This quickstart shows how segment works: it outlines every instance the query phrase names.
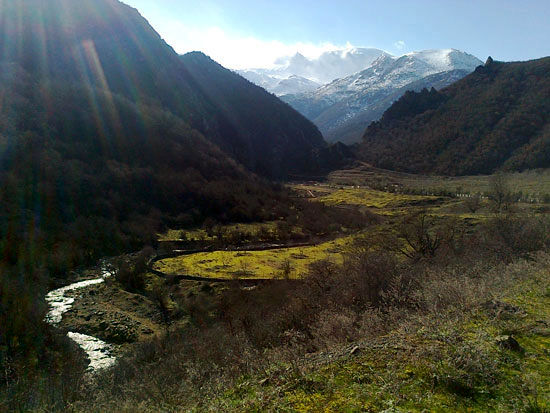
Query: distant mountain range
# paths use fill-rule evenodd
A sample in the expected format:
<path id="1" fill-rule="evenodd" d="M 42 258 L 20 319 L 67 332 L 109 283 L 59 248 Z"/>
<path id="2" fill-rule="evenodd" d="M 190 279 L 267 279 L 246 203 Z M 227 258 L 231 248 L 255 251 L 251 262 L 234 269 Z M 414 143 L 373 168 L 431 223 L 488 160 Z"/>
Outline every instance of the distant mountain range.
<path id="1" fill-rule="evenodd" d="M 360 155 L 362 159 L 376 166 L 389 169 L 417 173 L 435 173 L 448 175 L 488 174 L 500 170 L 520 170 L 550 167 L 550 56 L 542 59 L 525 62 L 501 63 L 489 59 L 484 66 L 479 66 L 474 72 L 440 91 L 424 89 L 420 92 L 407 92 L 386 111 L 380 121 L 370 125 L 360 146 Z"/>
<path id="2" fill-rule="evenodd" d="M 394 57 L 378 49 L 353 49 L 348 51 L 332 52 L 330 56 L 331 65 L 322 65 L 318 62 L 295 56 L 284 65 L 275 69 L 262 71 L 258 70 L 240 72 L 243 76 L 276 94 L 317 125 L 328 141 L 357 142 L 370 122 L 377 120 L 386 109 L 407 90 L 419 90 L 424 87 L 444 87 L 465 76 L 482 63 L 478 58 L 454 49 L 429 50 L 410 53 L 400 57 Z M 315 79 L 327 79 L 337 73 L 349 73 L 318 88 L 307 70 L 314 66 L 318 72 L 329 66 L 329 76 L 322 77 L 317 73 Z M 296 76 L 292 70 L 307 77 L 299 82 L 300 87 L 294 87 L 292 82 L 285 83 L 287 87 L 282 87 L 280 83 L 287 82 L 289 74 Z M 323 55 L 318 60 L 325 62 L 330 59 Z"/>
<path id="3" fill-rule="evenodd" d="M 268 69 L 250 69 L 236 71 L 241 75 L 254 83 L 279 96 L 312 91 L 334 80 L 349 76 L 368 67 L 381 56 L 389 54 L 381 50 L 372 48 L 350 48 L 322 53 L 317 59 L 309 59 L 299 53 L 291 57 L 284 57 L 277 60 L 274 68 Z"/>

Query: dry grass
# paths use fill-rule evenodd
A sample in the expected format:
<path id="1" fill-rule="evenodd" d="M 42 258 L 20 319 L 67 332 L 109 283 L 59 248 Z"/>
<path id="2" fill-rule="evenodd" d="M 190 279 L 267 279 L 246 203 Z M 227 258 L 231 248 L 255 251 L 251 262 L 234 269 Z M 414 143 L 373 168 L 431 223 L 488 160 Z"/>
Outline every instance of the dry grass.
<path id="1" fill-rule="evenodd" d="M 362 164 L 353 169 L 333 172 L 329 177 L 329 183 L 335 185 L 366 185 L 375 188 L 383 188 L 394 191 L 406 192 L 444 194 L 442 193 L 457 194 L 476 194 L 487 195 L 491 189 L 491 176 L 474 176 L 454 177 L 419 175 L 395 172 L 372 167 L 366 164 Z M 512 192 L 517 193 L 522 193 L 526 199 L 530 199 L 539 202 L 550 202 L 550 169 L 534 170 L 504 174 Z"/>
<path id="2" fill-rule="evenodd" d="M 76 411 L 90 411 L 90 405 L 100 411 L 156 411 L 381 411 L 390 408 L 405 411 L 446 411 L 453 409 L 460 411 L 522 411 L 530 405 L 548 409 L 548 373 L 550 366 L 548 339 L 543 330 L 534 329 L 538 320 L 548 320 L 550 301 L 548 290 L 550 258 L 546 253 L 520 260 L 516 255 L 501 255 L 507 241 L 488 228 L 466 239 L 460 249 L 443 249 L 434 257 L 412 263 L 399 261 L 390 255 L 355 252 L 340 265 L 328 262 L 317 263 L 301 284 L 283 283 L 263 286 L 251 291 L 234 288 L 227 290 L 215 311 L 196 312 L 191 326 L 145 347 L 132 358 L 101 378 L 91 398 L 72 405 Z M 495 339 L 502 334 L 513 334 L 526 350 L 524 355 L 497 347 Z M 506 314 L 487 309 L 488 301 L 502 302 L 521 308 L 521 312 Z M 532 227 L 523 237 L 537 237 L 537 227 Z M 350 356 L 350 349 L 356 346 L 361 349 Z"/>

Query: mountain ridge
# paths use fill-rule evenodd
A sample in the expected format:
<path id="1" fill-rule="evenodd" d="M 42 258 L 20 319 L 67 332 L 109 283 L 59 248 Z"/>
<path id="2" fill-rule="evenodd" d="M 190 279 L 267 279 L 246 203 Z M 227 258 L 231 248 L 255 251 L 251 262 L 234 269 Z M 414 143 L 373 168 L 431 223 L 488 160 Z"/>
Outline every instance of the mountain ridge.
<path id="1" fill-rule="evenodd" d="M 350 125 L 359 123 L 361 119 L 377 120 L 381 112 L 377 108 L 381 102 L 386 102 L 385 110 L 388 106 L 387 98 L 408 85 L 435 74 L 449 72 L 456 70 L 465 70 L 464 75 L 470 72 L 483 62 L 473 56 L 455 49 L 434 49 L 417 52 L 412 52 L 396 58 L 384 55 L 375 60 L 371 66 L 362 71 L 342 79 L 338 79 L 312 92 L 296 95 L 288 95 L 281 98 L 315 123 L 328 141 L 342 140 L 342 130 L 346 131 L 345 143 L 353 143 L 359 141 L 364 129 L 369 124 L 360 125 L 352 131 Z M 454 72 L 445 85 L 458 79 Z M 376 109 L 365 115 L 371 107 Z"/>
<path id="2" fill-rule="evenodd" d="M 385 112 L 381 120 L 370 125 L 364 136 L 360 152 L 363 159 L 379 167 L 409 172 L 435 173 L 452 175 L 487 174 L 500 170 L 520 170 L 550 167 L 550 63 L 550 57 L 524 62 L 497 62 L 490 59 L 468 76 L 439 91 L 408 92 Z"/>
<path id="3" fill-rule="evenodd" d="M 325 144 L 317 128 L 288 106 L 279 104 L 267 93 L 258 91 L 258 99 L 264 102 L 256 108 L 263 110 L 254 122 L 237 126 L 231 119 L 237 117 L 250 122 L 249 117 L 239 115 L 248 109 L 241 106 L 234 106 L 231 114 L 204 92 L 204 88 L 197 83 L 195 74 L 191 73 L 176 53 L 135 9 L 115 0 L 82 0 L 76 8 L 67 0 L 19 0 L 4 4 L 5 11 L 1 17 L 5 28 L 0 44 L 0 61 L 18 61 L 26 71 L 44 79 L 62 79 L 66 82 L 75 82 L 124 96 L 136 103 L 159 106 L 179 117 L 221 147 L 254 172 L 277 171 L 275 178 L 283 178 L 288 173 L 304 172 L 309 166 L 297 163 L 288 171 L 284 166 L 255 169 L 257 157 L 262 157 L 263 161 L 273 163 L 274 151 L 292 154 L 297 150 L 294 144 L 285 149 L 285 143 L 308 142 L 308 147 L 299 148 L 304 152 L 310 152 Z M 233 149 L 250 146 L 249 137 L 241 131 L 262 128 L 264 144 L 262 152 L 254 154 L 254 159 L 247 157 L 247 153 Z M 280 117 L 287 119 L 296 118 L 301 127 L 288 129 L 281 135 L 281 128 L 274 129 L 268 115 L 281 110 Z M 241 82 L 233 93 L 247 94 L 252 84 Z M 32 32 L 24 31 L 25 26 L 42 28 Z M 218 73 L 230 78 L 233 74 L 225 71 Z"/>
<path id="4" fill-rule="evenodd" d="M 369 66 L 380 56 L 389 54 L 380 49 L 370 48 L 347 48 L 322 53 L 318 58 L 309 59 L 297 52 L 294 56 L 279 58 L 276 62 L 275 67 L 270 69 L 243 69 L 236 72 L 251 81 L 280 96 L 285 94 L 302 92 L 298 89 L 280 88 L 280 84 L 295 75 L 321 86 L 334 80 L 351 75 Z"/>

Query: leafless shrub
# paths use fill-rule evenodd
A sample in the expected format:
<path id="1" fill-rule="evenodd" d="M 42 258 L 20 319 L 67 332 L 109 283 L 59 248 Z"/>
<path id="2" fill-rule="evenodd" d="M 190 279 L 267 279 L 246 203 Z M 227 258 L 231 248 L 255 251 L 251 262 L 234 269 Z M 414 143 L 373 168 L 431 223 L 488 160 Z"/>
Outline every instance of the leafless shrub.
<path id="1" fill-rule="evenodd" d="M 450 219 L 437 223 L 435 217 L 429 216 L 426 212 L 422 211 L 421 212 L 413 213 L 400 220 L 393 231 L 388 231 L 380 237 L 377 242 L 383 250 L 393 253 L 398 253 L 414 261 L 417 261 L 423 258 L 433 258 L 442 246 L 453 248 L 456 242 L 463 236 L 463 232 L 461 228 L 455 220 Z"/>
<path id="2" fill-rule="evenodd" d="M 289 280 L 293 271 L 293 267 L 291 262 L 289 259 L 285 259 L 281 264 L 280 269 L 280 278 Z"/>
<path id="3" fill-rule="evenodd" d="M 521 217 L 508 214 L 500 214 L 485 225 L 483 229 L 483 239 L 489 249 L 507 260 L 511 260 L 516 256 L 526 256 L 531 253 L 545 248 L 550 245 L 550 218 L 541 216 L 535 217 Z"/>
<path id="4" fill-rule="evenodd" d="M 115 264 L 115 278 L 123 287 L 125 289 L 132 292 L 140 292 L 145 290 L 145 274 L 148 269 L 149 261 L 154 251 L 152 248 L 148 247 L 144 249 L 133 258 L 127 257 L 120 257 Z"/>
<path id="5" fill-rule="evenodd" d="M 475 213 L 480 209 L 482 205 L 481 198 L 479 194 L 474 194 L 474 195 L 467 197 L 463 202 L 469 212 L 474 213 Z"/>
<path id="6" fill-rule="evenodd" d="M 488 194 L 489 198 L 493 203 L 493 210 L 498 213 L 504 211 L 509 210 L 511 202 L 513 197 L 509 185 L 508 178 L 502 173 L 495 173 L 491 178 L 489 184 L 490 185 Z"/>

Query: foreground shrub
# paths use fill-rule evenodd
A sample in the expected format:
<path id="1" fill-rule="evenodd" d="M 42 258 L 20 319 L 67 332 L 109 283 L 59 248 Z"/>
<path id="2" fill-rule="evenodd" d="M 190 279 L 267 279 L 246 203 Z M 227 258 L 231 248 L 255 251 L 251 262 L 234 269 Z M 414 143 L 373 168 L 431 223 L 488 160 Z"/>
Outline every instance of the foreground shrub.
<path id="1" fill-rule="evenodd" d="M 148 269 L 148 264 L 153 252 L 152 248 L 149 247 L 144 249 L 134 257 L 132 258 L 125 257 L 119 258 L 115 264 L 115 280 L 120 283 L 125 290 L 132 292 L 140 292 L 144 291 L 146 281 L 145 276 Z"/>

